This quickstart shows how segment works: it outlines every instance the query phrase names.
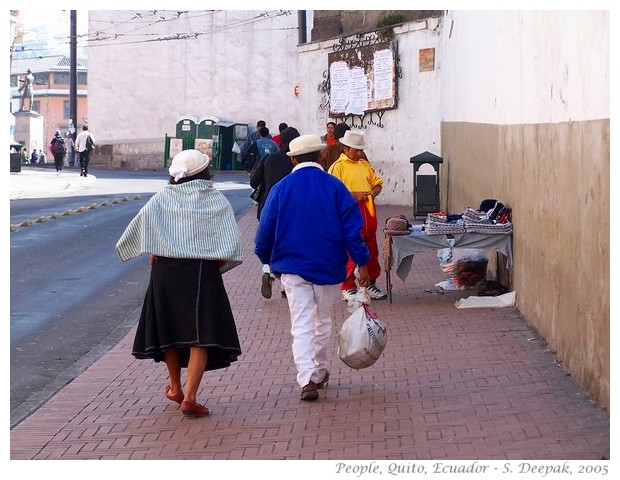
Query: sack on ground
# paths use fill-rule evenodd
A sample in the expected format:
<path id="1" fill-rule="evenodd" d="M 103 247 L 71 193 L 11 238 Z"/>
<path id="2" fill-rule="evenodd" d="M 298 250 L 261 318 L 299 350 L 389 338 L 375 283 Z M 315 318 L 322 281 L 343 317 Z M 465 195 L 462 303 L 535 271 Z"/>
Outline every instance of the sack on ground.
<path id="1" fill-rule="evenodd" d="M 349 317 L 344 323 L 338 336 L 338 353 L 341 360 L 349 367 L 355 369 L 361 369 L 369 367 L 375 363 L 382 353 L 385 347 L 387 340 L 387 326 L 378 318 L 376 314 L 368 305 L 364 304 L 353 313 Z"/>

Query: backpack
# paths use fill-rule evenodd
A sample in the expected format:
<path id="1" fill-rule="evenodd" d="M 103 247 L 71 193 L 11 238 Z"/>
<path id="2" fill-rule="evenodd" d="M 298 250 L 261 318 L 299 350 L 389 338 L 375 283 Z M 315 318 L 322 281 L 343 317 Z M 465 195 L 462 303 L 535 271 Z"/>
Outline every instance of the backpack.
<path id="1" fill-rule="evenodd" d="M 88 135 L 86 139 L 86 151 L 91 152 L 93 149 L 94 151 L 94 143 L 90 135 Z"/>
<path id="2" fill-rule="evenodd" d="M 53 153 L 56 154 L 65 154 L 66 152 L 66 147 L 64 139 L 60 138 L 56 138 L 56 140 L 54 143 Z"/>
<path id="3" fill-rule="evenodd" d="M 268 155 L 277 151 L 277 145 L 273 142 L 261 142 L 259 147 L 259 141 L 256 141 L 257 150 L 260 150 L 258 154 L 257 160 L 259 160 L 267 157 Z"/>
<path id="4" fill-rule="evenodd" d="M 256 142 L 254 142 L 249 148 L 246 154 L 245 161 L 246 172 L 251 172 L 251 171 L 255 164 L 258 159 L 259 150 Z"/>

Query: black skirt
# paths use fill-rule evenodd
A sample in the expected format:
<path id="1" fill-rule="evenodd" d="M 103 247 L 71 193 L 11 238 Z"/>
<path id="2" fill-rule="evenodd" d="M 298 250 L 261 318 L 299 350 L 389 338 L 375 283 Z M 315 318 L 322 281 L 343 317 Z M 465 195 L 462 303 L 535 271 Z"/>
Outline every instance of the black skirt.
<path id="1" fill-rule="evenodd" d="M 208 351 L 206 371 L 229 367 L 241 353 L 236 327 L 229 301 L 217 261 L 194 259 L 175 259 L 157 256 L 151 271 L 150 281 L 145 297 L 132 350 L 132 354 L 139 359 L 152 359 L 156 362 L 164 361 L 164 352 L 171 349 L 178 349 L 181 366 L 186 369 L 188 363 L 190 346 L 206 347 Z"/>

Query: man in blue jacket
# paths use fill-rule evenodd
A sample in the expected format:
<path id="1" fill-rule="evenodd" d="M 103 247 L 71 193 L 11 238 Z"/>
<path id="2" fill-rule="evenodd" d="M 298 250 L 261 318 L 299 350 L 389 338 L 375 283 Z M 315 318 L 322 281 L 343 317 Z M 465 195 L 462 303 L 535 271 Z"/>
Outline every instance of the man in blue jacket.
<path id="1" fill-rule="evenodd" d="M 360 286 L 368 286 L 370 282 L 366 265 L 371 257 L 361 235 L 363 219 L 356 201 L 348 189 L 340 180 L 324 171 L 318 162 L 320 150 L 325 146 L 317 135 L 303 135 L 290 141 L 288 154 L 294 166 L 292 172 L 273 186 L 263 208 L 255 239 L 255 253 L 263 264 L 269 264 L 274 275 L 279 277 L 287 296 L 291 318 L 292 350 L 298 373 L 297 381 L 301 389 L 301 400 L 316 400 L 319 395 L 318 390 L 326 386 L 329 380 L 328 361 L 328 349 L 332 328 L 331 309 L 340 292 L 339 286 L 346 276 L 347 252 L 358 265 Z"/>

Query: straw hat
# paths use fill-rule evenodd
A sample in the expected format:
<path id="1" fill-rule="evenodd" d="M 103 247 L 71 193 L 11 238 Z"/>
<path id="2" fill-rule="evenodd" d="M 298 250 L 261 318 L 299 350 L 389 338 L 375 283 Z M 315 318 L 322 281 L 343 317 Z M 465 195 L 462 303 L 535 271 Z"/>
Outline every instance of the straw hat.
<path id="1" fill-rule="evenodd" d="M 319 151 L 323 149 L 326 145 L 322 143 L 320 137 L 316 135 L 303 135 L 293 139 L 289 144 L 289 152 L 286 154 L 291 157 L 298 156 L 308 153 Z"/>
<path id="2" fill-rule="evenodd" d="M 347 130 L 344 135 L 339 141 L 344 145 L 355 149 L 362 150 L 365 148 L 364 137 L 364 133 L 360 131 L 354 130 Z"/>

